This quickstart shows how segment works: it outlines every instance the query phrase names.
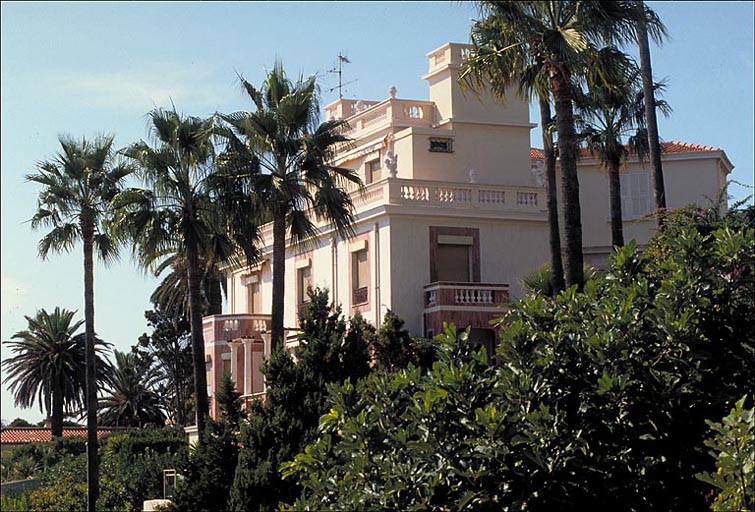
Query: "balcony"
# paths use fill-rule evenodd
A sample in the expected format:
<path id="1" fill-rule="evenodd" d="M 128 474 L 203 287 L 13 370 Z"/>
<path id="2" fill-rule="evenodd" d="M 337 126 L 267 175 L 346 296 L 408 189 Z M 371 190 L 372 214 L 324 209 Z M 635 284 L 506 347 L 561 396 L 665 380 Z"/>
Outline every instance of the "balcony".
<path id="1" fill-rule="evenodd" d="M 420 127 L 430 127 L 435 121 L 435 107 L 433 102 L 416 100 L 408 100 L 389 98 L 380 102 L 342 99 L 330 104 L 325 107 L 326 116 L 327 120 L 338 119 L 348 119 L 349 129 L 345 134 L 351 138 L 360 138 L 367 134 L 392 126 L 402 128 L 413 126 Z"/>
<path id="2" fill-rule="evenodd" d="M 501 307 L 509 299 L 509 288 L 508 284 L 436 282 L 424 286 L 424 307 L 425 331 L 435 334 L 441 332 L 443 322 L 454 323 L 459 329 L 472 328 L 490 329 L 492 320 L 499 318 L 506 310 Z"/>
<path id="3" fill-rule="evenodd" d="M 229 341 L 243 339 L 247 339 L 262 340 L 262 333 L 269 332 L 271 327 L 271 316 L 260 314 L 225 314 L 223 315 L 211 315 L 203 318 L 203 334 L 206 342 L 210 342 L 222 340 Z"/>

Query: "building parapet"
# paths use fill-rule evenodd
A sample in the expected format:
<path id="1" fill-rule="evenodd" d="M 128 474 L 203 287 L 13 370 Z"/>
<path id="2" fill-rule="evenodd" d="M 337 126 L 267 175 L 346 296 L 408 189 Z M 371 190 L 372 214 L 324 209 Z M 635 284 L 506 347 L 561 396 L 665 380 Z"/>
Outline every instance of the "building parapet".
<path id="1" fill-rule="evenodd" d="M 262 314 L 223 314 L 221 315 L 212 315 L 203 317 L 203 333 L 205 341 L 209 342 L 212 341 L 224 340 L 229 341 L 248 338 L 258 340 L 262 339 L 262 333 L 270 332 L 271 326 L 271 316 Z"/>
<path id="2" fill-rule="evenodd" d="M 402 128 L 411 127 L 430 127 L 436 122 L 435 107 L 434 103 L 429 101 L 411 100 L 389 98 L 379 102 L 360 101 L 341 99 L 325 107 L 326 116 L 327 120 L 338 119 L 346 119 L 349 127 L 345 134 L 354 139 L 360 139 L 371 133 L 390 127 Z"/>

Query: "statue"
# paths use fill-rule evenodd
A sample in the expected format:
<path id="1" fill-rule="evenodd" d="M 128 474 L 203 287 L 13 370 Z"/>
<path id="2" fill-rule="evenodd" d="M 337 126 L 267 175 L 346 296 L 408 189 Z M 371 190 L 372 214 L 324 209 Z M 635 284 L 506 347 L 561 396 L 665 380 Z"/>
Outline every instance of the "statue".
<path id="1" fill-rule="evenodd" d="M 389 175 L 392 179 L 397 177 L 397 161 L 398 157 L 390 150 L 386 152 L 384 162 L 389 171 Z"/>
<path id="2" fill-rule="evenodd" d="M 394 99 L 395 98 L 397 93 L 397 89 L 394 85 L 389 88 L 389 92 L 390 98 Z"/>

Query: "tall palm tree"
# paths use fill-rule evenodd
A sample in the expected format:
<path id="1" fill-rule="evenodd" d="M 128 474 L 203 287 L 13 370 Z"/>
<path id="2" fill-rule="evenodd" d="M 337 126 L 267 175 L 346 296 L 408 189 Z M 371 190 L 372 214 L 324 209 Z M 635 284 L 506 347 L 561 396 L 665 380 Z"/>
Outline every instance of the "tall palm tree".
<path id="1" fill-rule="evenodd" d="M 51 422 L 51 433 L 53 437 L 62 437 L 64 415 L 72 414 L 84 408 L 85 368 L 85 336 L 77 332 L 85 321 L 73 321 L 76 312 L 56 307 L 52 314 L 41 308 L 34 317 L 25 316 L 28 324 L 27 329 L 14 334 L 11 340 L 6 342 L 15 355 L 1 363 L 9 371 L 3 383 L 9 383 L 16 405 L 26 408 L 38 403 L 40 410 L 46 413 Z M 106 378 L 107 368 L 101 357 L 106 344 L 97 339 L 96 350 L 98 354 L 98 379 L 101 383 Z"/>
<path id="2" fill-rule="evenodd" d="M 499 42 L 500 29 L 498 19 L 492 16 L 474 23 L 471 35 L 474 50 L 463 65 L 459 78 L 461 86 L 470 86 L 477 90 L 487 87 L 491 88 L 492 92 L 504 100 L 510 88 L 514 86 L 519 96 L 525 99 L 537 97 L 539 106 L 546 181 L 549 230 L 551 291 L 556 294 L 565 288 L 559 225 L 556 172 L 556 156 L 553 137 L 553 119 L 551 111 L 550 89 L 542 58 L 537 58 L 521 68 L 510 67 L 508 62 L 501 60 L 501 53 L 495 49 Z"/>
<path id="3" fill-rule="evenodd" d="M 225 163 L 236 175 L 247 180 L 250 193 L 254 195 L 262 217 L 269 216 L 273 225 L 273 283 L 271 340 L 274 346 L 282 346 L 284 335 L 285 253 L 287 234 L 294 243 L 306 242 L 319 234 L 315 219 L 329 221 L 337 233 L 348 236 L 353 233 L 353 205 L 349 195 L 342 187 L 349 183 L 361 186 L 361 181 L 354 170 L 339 167 L 332 164 L 336 149 L 349 141 L 343 132 L 347 124 L 341 120 L 332 120 L 319 123 L 319 108 L 315 78 L 311 77 L 293 82 L 288 79 L 281 64 L 277 61 L 259 90 L 240 77 L 242 86 L 255 105 L 256 111 L 219 115 L 231 128 L 220 133 L 226 140 L 228 151 Z M 257 165 L 262 172 L 256 172 Z M 248 173 L 242 172 L 246 166 Z"/>
<path id="4" fill-rule="evenodd" d="M 651 99 L 644 104 L 647 130 L 648 150 L 652 168 L 653 195 L 656 209 L 658 227 L 662 226 L 666 208 L 665 189 L 662 168 L 660 139 L 658 132 L 656 109 L 659 105 L 655 102 L 649 41 L 650 36 L 659 45 L 668 34 L 665 27 L 654 11 L 648 8 L 643 1 L 636 1 L 636 37 L 639 49 L 640 65 L 644 97 Z"/>
<path id="5" fill-rule="evenodd" d="M 633 63 L 627 61 L 623 64 L 635 69 L 628 77 L 623 73 L 608 78 L 607 82 L 599 81 L 591 83 L 586 93 L 579 95 L 577 102 L 580 118 L 581 131 L 580 136 L 591 153 L 597 157 L 601 165 L 608 171 L 609 181 L 609 194 L 612 246 L 619 247 L 624 246 L 620 180 L 620 169 L 631 151 L 643 161 L 648 152 L 648 142 L 645 124 L 644 94 L 642 90 L 639 71 Z M 600 51 L 607 59 L 626 58 L 623 54 L 616 54 L 613 48 L 606 48 Z M 671 112 L 666 101 L 656 101 L 658 107 L 666 116 Z M 663 84 L 656 84 L 654 90 L 663 89 Z M 624 145 L 624 139 L 628 139 L 628 145 Z"/>
<path id="6" fill-rule="evenodd" d="M 634 9 L 629 3 L 621 2 L 552 1 L 483 1 L 479 3 L 482 16 L 493 19 L 487 22 L 494 24 L 499 33 L 490 47 L 498 60 L 498 67 L 504 70 L 514 86 L 524 69 L 533 69 L 536 74 L 547 73 L 554 104 L 561 174 L 561 198 L 564 209 L 564 223 L 566 258 L 565 276 L 567 285 L 581 288 L 584 283 L 581 216 L 577 170 L 578 147 L 575 129 L 573 105 L 575 87 L 584 75 L 585 70 L 594 65 L 595 48 L 626 41 L 634 35 Z"/>
<path id="7" fill-rule="evenodd" d="M 97 443 L 97 402 L 94 303 L 94 276 L 93 255 L 95 250 L 102 261 L 107 264 L 117 258 L 117 245 L 108 232 L 107 222 L 112 213 L 111 201 L 119 191 L 123 181 L 131 172 L 131 167 L 113 162 L 113 136 L 101 136 L 91 140 L 84 139 L 77 141 L 68 136 L 61 136 L 59 140 L 62 150 L 51 160 L 42 162 L 37 165 L 38 174 L 27 175 L 26 179 L 43 187 L 39 195 L 37 212 L 30 221 L 33 228 L 43 226 L 53 228 L 40 240 L 38 250 L 44 260 L 50 251 L 70 251 L 78 239 L 83 242 L 84 274 L 86 381 L 88 502 L 88 510 L 93 511 L 99 494 L 99 485 Z"/>
<path id="8" fill-rule="evenodd" d="M 149 425 L 160 426 L 164 424 L 165 416 L 159 405 L 159 399 L 153 387 L 159 375 L 153 370 L 150 358 L 139 357 L 137 353 L 124 353 L 114 350 L 115 360 L 108 382 L 108 388 L 105 395 L 100 401 L 100 424 L 110 426 L 119 426 L 142 427 Z"/>
<path id="9" fill-rule="evenodd" d="M 214 172 L 213 120 L 181 115 L 175 110 L 166 110 L 158 108 L 149 113 L 154 146 L 142 141 L 133 144 L 122 150 L 123 154 L 138 164 L 139 174 L 147 189 L 132 188 L 121 193 L 114 202 L 123 209 L 116 221 L 123 236 L 133 241 L 137 262 L 155 262 L 160 256 L 173 253 L 180 254 L 185 266 L 191 329 L 191 338 L 196 406 L 196 423 L 201 443 L 204 436 L 206 417 L 209 412 L 202 326 L 202 256 L 208 254 L 220 255 L 220 259 L 230 257 L 237 249 L 238 243 L 247 255 L 253 252 L 244 233 L 234 238 L 227 230 L 229 224 L 223 216 L 234 212 L 223 212 L 215 207 L 211 179 Z"/>

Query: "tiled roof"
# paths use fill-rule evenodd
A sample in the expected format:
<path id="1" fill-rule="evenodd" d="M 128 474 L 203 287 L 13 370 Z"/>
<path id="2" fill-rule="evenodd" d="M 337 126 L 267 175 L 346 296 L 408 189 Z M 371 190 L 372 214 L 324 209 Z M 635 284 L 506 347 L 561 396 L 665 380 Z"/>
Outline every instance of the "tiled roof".
<path id="1" fill-rule="evenodd" d="M 669 154 L 693 152 L 700 152 L 721 151 L 720 148 L 678 141 L 671 141 L 667 142 L 662 142 L 661 145 L 663 154 Z M 530 148 L 530 155 L 531 159 L 543 159 L 544 155 L 543 150 L 539 148 Z M 593 156 L 587 148 L 580 148 L 580 157 L 587 158 Z"/>
<path id="2" fill-rule="evenodd" d="M 51 441 L 51 429 L 43 427 L 7 427 L 0 430 L 0 444 L 19 444 L 37 442 L 47 442 Z M 64 427 L 63 432 L 63 437 L 76 437 L 87 438 L 87 428 L 80 428 Z M 98 440 L 104 435 L 123 430 L 123 428 L 111 427 L 113 428 L 99 427 L 97 433 Z"/>

